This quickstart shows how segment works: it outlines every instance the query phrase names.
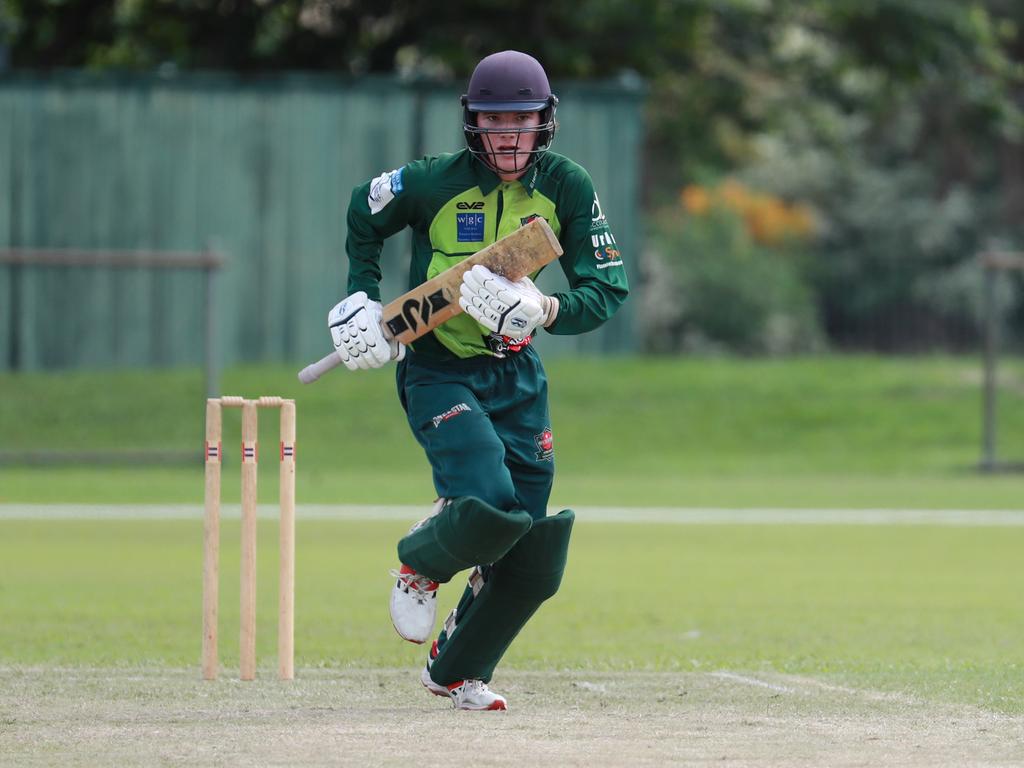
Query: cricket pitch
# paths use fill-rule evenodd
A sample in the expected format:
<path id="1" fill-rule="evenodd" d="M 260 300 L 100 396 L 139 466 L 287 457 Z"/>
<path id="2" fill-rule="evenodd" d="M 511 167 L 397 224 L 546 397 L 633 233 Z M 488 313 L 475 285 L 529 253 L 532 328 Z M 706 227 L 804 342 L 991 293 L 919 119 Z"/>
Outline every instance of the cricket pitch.
<path id="1" fill-rule="evenodd" d="M 203 682 L 196 670 L 5 667 L 0 669 L 0 754 L 9 765 L 267 765 L 446 766 L 466 761 L 487 766 L 651 766 L 710 763 L 732 766 L 1003 766 L 1024 764 L 1024 718 L 961 705 L 939 705 L 900 695 L 833 686 L 810 678 L 727 671 L 680 673 L 501 672 L 492 685 L 510 699 L 508 713 L 458 712 L 420 687 L 418 669 L 299 669 L 295 682 L 281 683 L 265 668 L 256 682 L 240 683 L 227 672 L 217 682 Z"/>

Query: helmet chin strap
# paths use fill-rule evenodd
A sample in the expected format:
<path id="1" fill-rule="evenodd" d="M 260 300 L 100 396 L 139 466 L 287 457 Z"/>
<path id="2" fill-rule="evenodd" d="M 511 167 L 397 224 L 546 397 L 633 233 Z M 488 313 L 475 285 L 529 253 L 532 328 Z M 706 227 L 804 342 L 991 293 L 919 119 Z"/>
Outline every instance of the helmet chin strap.
<path id="1" fill-rule="evenodd" d="M 500 177 L 514 175 L 517 179 L 524 174 L 529 168 L 535 159 L 533 156 L 533 151 L 522 152 L 517 149 L 511 152 L 500 152 L 493 150 L 484 150 L 482 156 L 485 164 Z M 513 157 L 515 162 L 513 168 L 507 170 L 500 167 L 497 160 L 501 157 Z M 524 156 L 525 161 L 520 168 L 519 161 L 519 156 Z"/>

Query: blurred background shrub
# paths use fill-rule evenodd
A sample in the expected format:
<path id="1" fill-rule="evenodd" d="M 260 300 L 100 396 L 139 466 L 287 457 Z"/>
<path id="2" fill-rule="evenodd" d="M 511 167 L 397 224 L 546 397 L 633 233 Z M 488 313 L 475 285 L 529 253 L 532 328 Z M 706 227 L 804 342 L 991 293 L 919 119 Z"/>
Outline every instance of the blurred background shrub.
<path id="1" fill-rule="evenodd" d="M 732 350 L 749 353 L 785 354 L 821 350 L 824 341 L 808 273 L 807 245 L 815 231 L 814 213 L 803 203 L 790 204 L 775 196 L 755 192 L 732 178 L 714 187 L 689 185 L 681 191 L 678 201 L 650 218 L 649 246 L 643 260 L 645 297 L 640 314 L 646 351 L 661 353 Z"/>

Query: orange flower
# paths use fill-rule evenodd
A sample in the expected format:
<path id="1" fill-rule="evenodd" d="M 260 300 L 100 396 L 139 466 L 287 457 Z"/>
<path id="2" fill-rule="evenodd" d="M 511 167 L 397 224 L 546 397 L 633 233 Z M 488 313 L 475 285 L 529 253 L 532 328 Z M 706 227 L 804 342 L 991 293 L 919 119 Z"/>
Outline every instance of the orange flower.
<path id="1" fill-rule="evenodd" d="M 688 185 L 681 190 L 679 199 L 684 210 L 693 215 L 703 216 L 716 207 L 728 209 L 740 217 L 748 233 L 757 243 L 772 246 L 779 245 L 790 239 L 806 239 L 814 235 L 815 219 L 812 209 L 804 203 L 789 204 L 780 198 L 751 191 L 739 181 L 729 177 L 713 189 L 695 185 Z"/>
<path id="2" fill-rule="evenodd" d="M 711 198 L 707 190 L 702 187 L 695 185 L 688 185 L 681 191 L 680 198 L 683 207 L 688 213 L 700 216 L 706 214 L 710 208 L 711 204 Z"/>
<path id="3" fill-rule="evenodd" d="M 742 184 L 732 179 L 728 179 L 719 186 L 716 197 L 727 207 L 739 213 L 743 213 L 751 204 L 751 196 L 746 187 Z"/>
<path id="4" fill-rule="evenodd" d="M 802 203 L 798 203 L 791 208 L 791 227 L 795 234 L 801 237 L 806 238 L 813 235 L 816 228 L 816 224 L 814 214 L 810 206 Z"/>
<path id="5" fill-rule="evenodd" d="M 767 245 L 776 245 L 786 238 L 788 231 L 788 211 L 784 203 L 778 199 L 768 196 L 759 195 L 752 198 L 750 206 L 744 213 L 744 218 L 749 232 L 756 242 Z"/>

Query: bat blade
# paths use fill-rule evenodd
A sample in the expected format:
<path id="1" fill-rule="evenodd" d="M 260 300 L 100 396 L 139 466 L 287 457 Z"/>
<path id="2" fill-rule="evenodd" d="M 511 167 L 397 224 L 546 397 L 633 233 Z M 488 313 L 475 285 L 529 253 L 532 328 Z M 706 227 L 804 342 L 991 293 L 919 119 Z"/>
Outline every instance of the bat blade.
<path id="1" fill-rule="evenodd" d="M 383 311 L 383 323 L 389 334 L 403 343 L 408 344 L 462 312 L 459 302 L 459 292 L 463 274 L 478 263 L 511 280 L 516 280 L 534 272 L 562 255 L 562 249 L 548 223 L 539 217 L 386 305 Z"/>
<path id="2" fill-rule="evenodd" d="M 562 255 L 562 248 L 546 220 L 539 217 L 392 301 L 384 307 L 382 323 L 386 334 L 406 344 L 414 341 L 463 311 L 458 301 L 463 274 L 474 266 L 479 264 L 513 281 L 533 273 Z M 301 383 L 311 383 L 328 371 L 341 364 L 341 358 L 334 352 L 303 369 L 298 376 Z"/>

